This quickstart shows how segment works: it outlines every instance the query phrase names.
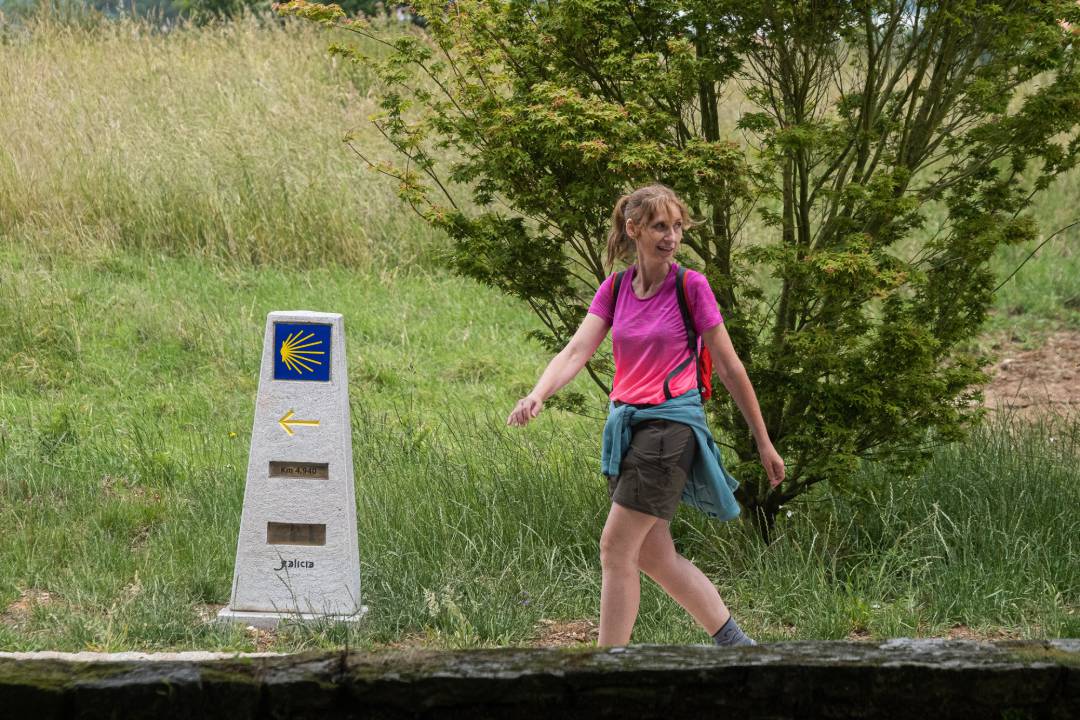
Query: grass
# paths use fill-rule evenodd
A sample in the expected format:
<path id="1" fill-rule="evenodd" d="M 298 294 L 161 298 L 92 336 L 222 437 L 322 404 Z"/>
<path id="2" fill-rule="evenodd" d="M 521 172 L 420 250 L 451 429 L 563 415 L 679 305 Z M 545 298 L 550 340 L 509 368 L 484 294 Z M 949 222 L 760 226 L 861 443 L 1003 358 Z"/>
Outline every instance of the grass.
<path id="1" fill-rule="evenodd" d="M 278 307 L 333 308 L 346 316 L 364 601 L 373 613 L 359 628 L 292 629 L 279 634 L 273 648 L 293 649 L 349 643 L 373 647 L 411 636 L 436 646 L 527 644 L 541 618 L 595 618 L 599 593 L 598 541 L 607 499 L 598 469 L 599 421 L 549 409 L 524 431 L 505 427 L 505 415 L 545 358 L 520 338 L 534 321 L 510 300 L 455 277 L 435 275 L 381 281 L 336 267 L 294 272 L 270 268 L 228 269 L 194 259 L 121 254 L 98 266 L 64 256 L 36 257 L 9 250 L 4 259 L 0 298 L 5 366 L 0 393 L 0 528 L 0 607 L 8 607 L 27 589 L 47 590 L 53 599 L 0 626 L 0 645 L 8 649 L 252 648 L 243 630 L 211 628 L 198 619 L 203 606 L 227 603 L 242 496 L 264 313 Z M 852 494 L 813 493 L 794 504 L 767 549 L 743 523 L 714 524 L 681 509 L 673 529 L 681 550 L 707 570 L 744 626 L 761 638 L 840 638 L 860 631 L 882 636 L 935 634 L 957 623 L 1039 637 L 1076 634 L 1080 492 L 1073 469 L 1080 453 L 1080 423 L 987 426 L 963 444 L 942 447 L 923 476 L 890 478 L 888 468 L 865 467 Z M 673 602 L 646 581 L 635 642 L 698 642 L 705 637 Z"/>
<path id="2" fill-rule="evenodd" d="M 345 314 L 364 601 L 373 611 L 364 624 L 284 628 L 271 642 L 279 650 L 417 642 L 439 647 L 528 644 L 542 619 L 597 618 L 600 574 L 597 543 L 608 503 L 598 464 L 602 400 L 584 374 L 570 387 L 593 398 L 589 418 L 550 408 L 524 430 L 503 425 L 514 400 L 529 389 L 549 358 L 523 336 L 540 324 L 522 304 L 440 270 L 434 258 L 443 242 L 400 206 L 391 188 L 360 166 L 337 139 L 352 126 L 374 155 L 387 151 L 363 122 L 372 105 L 365 76 L 326 57 L 327 36 L 307 27 L 247 21 L 160 34 L 126 21 L 80 31 L 47 24 L 0 41 L 0 116 L 6 135 L 0 147 L 0 529 L 0 649 L 254 649 L 256 640 L 241 628 L 207 625 L 200 616 L 229 598 L 265 314 L 273 309 L 327 309 Z M 895 477 L 887 467 L 865 466 L 849 492 L 822 488 L 791 504 L 768 548 L 744 522 L 716 524 L 681 508 L 672 529 L 680 550 L 707 571 L 746 630 L 760 640 L 935 635 L 955 625 L 1032 637 L 1077 636 L 1080 592 L 1076 563 L 1080 508 L 1075 470 L 1080 451 L 1078 418 L 1024 425 L 1004 419 L 979 429 L 967 442 L 941 447 L 921 476 Z M 1030 335 L 1080 324 L 1074 304 L 1080 272 L 1072 232 L 1050 242 L 999 295 L 989 329 Z M 707 638 L 668 597 L 646 580 L 634 642 L 704 642 Z M 1070 175 L 1036 208 L 1049 226 L 1066 222 L 1077 179 Z M 1002 278 L 1027 252 L 1015 247 L 995 260 Z"/>
<path id="3" fill-rule="evenodd" d="M 363 168 L 341 141 L 346 130 L 360 126 L 359 145 L 378 159 L 386 148 L 365 118 L 375 107 L 367 92 L 369 80 L 363 68 L 339 62 L 326 53 L 329 36 L 307 23 L 280 23 L 248 17 L 241 21 L 164 33 L 138 21 L 103 22 L 86 29 L 44 21 L 0 44 L 0 94 L 9 99 L 0 109 L 6 139 L 0 149 L 0 231 L 13 242 L 86 252 L 124 248 L 218 258 L 244 263 L 324 263 L 331 260 L 361 269 L 423 260 L 434 236 L 410 211 L 401 207 L 389 185 Z"/>

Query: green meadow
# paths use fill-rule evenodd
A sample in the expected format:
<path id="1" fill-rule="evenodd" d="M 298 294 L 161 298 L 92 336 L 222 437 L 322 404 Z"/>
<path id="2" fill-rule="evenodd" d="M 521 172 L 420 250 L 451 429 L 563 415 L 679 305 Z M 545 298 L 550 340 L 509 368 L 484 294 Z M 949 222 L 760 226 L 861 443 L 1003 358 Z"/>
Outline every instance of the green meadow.
<path id="1" fill-rule="evenodd" d="M 369 170 L 340 141 L 349 129 L 373 158 L 389 152 L 366 120 L 375 103 L 366 73 L 328 57 L 329 35 L 306 25 L 249 19 L 227 24 L 162 32 L 133 20 L 83 26 L 42 23 L 0 29 L 0 617 L 0 650 L 269 649 L 504 646 L 536 644 L 547 621 L 596 620 L 599 610 L 599 535 L 609 505 L 598 459 L 606 400 L 583 372 L 570 388 L 591 398 L 584 415 L 548 408 L 524 430 L 504 426 L 515 400 L 530 389 L 550 358 L 526 333 L 541 326 L 525 304 L 443 270 L 438 257 L 446 242 L 397 201 L 392 184 Z M 1080 418 L 995 416 L 960 443 L 939 446 L 924 472 L 908 477 L 868 463 L 849 488 L 819 488 L 784 509 L 775 541 L 765 547 L 747 522 L 714 523 L 682 507 L 672 526 L 677 546 L 712 578 L 743 628 L 760 641 L 942 636 L 959 626 L 981 637 L 1067 637 L 1080 635 Z M 357 625 L 284 626 L 269 638 L 204 621 L 229 599 L 265 319 L 271 309 L 340 311 L 346 327 L 363 601 L 372 611 Z M 1051 239 L 998 294 L 982 343 L 1004 334 L 1035 347 L 1050 330 L 1080 330 L 1080 230 Z M 634 643 L 702 643 L 709 639 L 658 587 L 645 579 Z M 1080 173 L 1063 178 L 1033 208 L 1048 232 L 1075 219 Z M 1035 247 L 1016 247 L 993 261 L 1003 280 Z"/>

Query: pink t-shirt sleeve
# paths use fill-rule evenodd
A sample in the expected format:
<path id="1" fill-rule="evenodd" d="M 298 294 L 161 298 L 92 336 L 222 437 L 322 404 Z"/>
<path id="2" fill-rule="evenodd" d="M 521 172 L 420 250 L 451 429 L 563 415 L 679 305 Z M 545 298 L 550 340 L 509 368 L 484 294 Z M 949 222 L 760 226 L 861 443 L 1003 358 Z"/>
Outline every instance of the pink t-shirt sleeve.
<path id="1" fill-rule="evenodd" d="M 707 279 L 703 274 L 688 270 L 686 278 L 686 288 L 692 316 L 696 331 L 699 335 L 723 322 L 715 296 Z"/>
<path id="2" fill-rule="evenodd" d="M 614 278 L 614 274 L 610 275 L 601 283 L 587 312 L 598 316 L 606 320 L 609 324 L 613 323 L 613 318 L 614 306 L 612 294 L 612 287 Z"/>

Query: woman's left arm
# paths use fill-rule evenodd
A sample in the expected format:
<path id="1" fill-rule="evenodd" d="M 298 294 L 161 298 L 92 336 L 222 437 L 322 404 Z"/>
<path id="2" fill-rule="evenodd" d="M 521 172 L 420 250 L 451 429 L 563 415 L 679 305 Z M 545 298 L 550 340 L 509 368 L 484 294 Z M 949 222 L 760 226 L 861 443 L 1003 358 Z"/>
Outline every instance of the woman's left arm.
<path id="1" fill-rule="evenodd" d="M 703 340 L 713 359 L 714 370 L 736 403 L 747 422 L 756 441 L 761 459 L 770 481 L 770 486 L 775 487 L 784 479 L 785 473 L 784 464 L 769 438 L 755 393 L 744 367 L 736 353 L 723 322 L 702 333 Z"/>

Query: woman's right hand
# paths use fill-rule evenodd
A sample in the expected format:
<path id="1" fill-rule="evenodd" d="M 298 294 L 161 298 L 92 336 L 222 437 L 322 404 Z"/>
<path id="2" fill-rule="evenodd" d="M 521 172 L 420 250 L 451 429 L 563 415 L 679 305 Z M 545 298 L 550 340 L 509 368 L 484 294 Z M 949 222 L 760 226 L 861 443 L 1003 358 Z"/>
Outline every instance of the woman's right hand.
<path id="1" fill-rule="evenodd" d="M 530 394 L 519 400 L 507 420 L 507 425 L 514 426 L 523 426 L 527 424 L 529 420 L 537 416 L 543 407 L 544 401 Z"/>

